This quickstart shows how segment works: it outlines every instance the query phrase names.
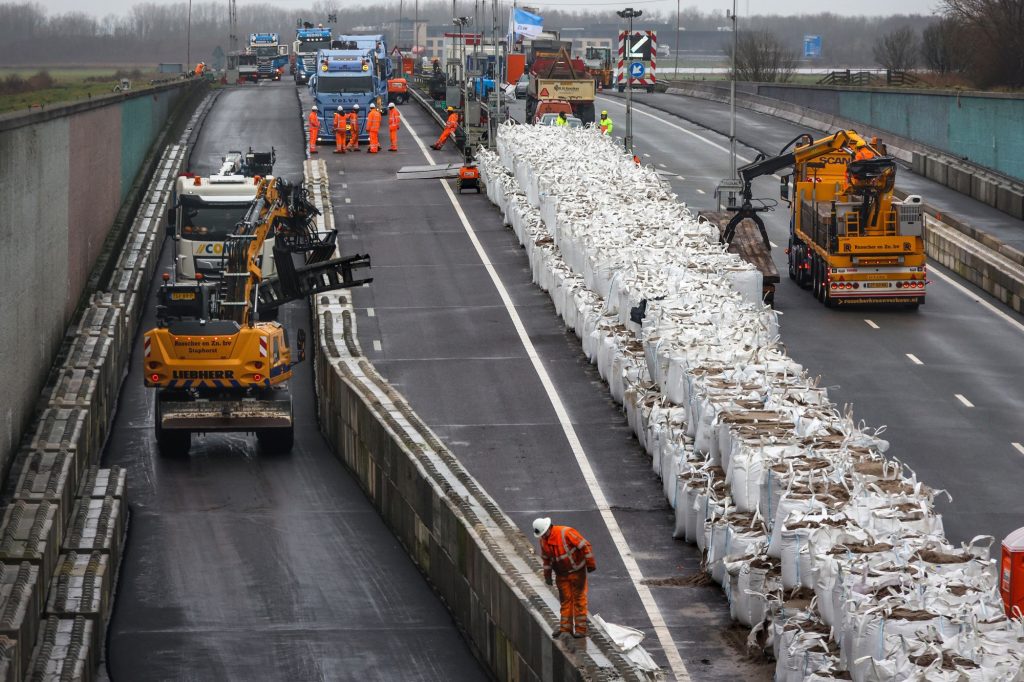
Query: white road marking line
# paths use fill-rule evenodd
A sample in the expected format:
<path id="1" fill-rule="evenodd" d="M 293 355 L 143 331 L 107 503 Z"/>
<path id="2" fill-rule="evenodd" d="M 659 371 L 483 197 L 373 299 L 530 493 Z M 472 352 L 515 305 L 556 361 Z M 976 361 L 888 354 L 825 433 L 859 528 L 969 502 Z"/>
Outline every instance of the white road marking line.
<path id="1" fill-rule="evenodd" d="M 351 220 L 355 220 L 355 215 L 353 214 L 348 214 L 348 219 Z"/>
<path id="2" fill-rule="evenodd" d="M 705 191 L 698 188 L 697 190 L 696 188 L 696 192 L 702 195 L 706 194 Z"/>
<path id="3" fill-rule="evenodd" d="M 380 340 L 373 340 L 373 347 L 375 351 L 382 351 L 382 346 Z"/>
<path id="4" fill-rule="evenodd" d="M 342 183 L 341 185 L 342 189 L 347 189 L 348 187 L 347 183 Z"/>
<path id="5" fill-rule="evenodd" d="M 643 156 L 646 158 L 650 158 L 650 154 L 648 153 L 643 153 Z"/>
<path id="6" fill-rule="evenodd" d="M 634 106 L 632 111 L 636 114 L 649 117 L 661 123 L 702 141 L 709 145 L 726 153 L 729 153 L 729 149 L 715 142 L 710 139 L 660 117 L 649 113 Z M 620 103 L 614 99 L 603 97 L 601 99 L 625 108 L 625 104 Z M 737 153 L 737 159 L 747 163 L 752 160 Z"/>
<path id="7" fill-rule="evenodd" d="M 977 294 L 937 269 L 931 262 L 928 266 L 929 274 L 937 277 L 952 286 L 960 292 L 972 299 L 996 315 L 1012 325 L 1019 331 L 1024 333 L 1024 324 L 1012 316 L 982 298 Z"/>
<path id="8" fill-rule="evenodd" d="M 664 163 L 660 163 L 659 161 L 658 166 L 662 168 L 666 168 L 667 167 Z"/>
<path id="9" fill-rule="evenodd" d="M 771 241 L 769 241 L 771 247 L 774 248 L 778 248 L 778 245 L 775 243 Z"/>
<path id="10" fill-rule="evenodd" d="M 345 203 L 348 204 L 352 203 L 351 202 L 351 198 L 347 197 L 345 199 Z"/>
<path id="11" fill-rule="evenodd" d="M 339 175 L 345 175 L 345 171 L 341 170 L 339 171 Z"/>
<path id="12" fill-rule="evenodd" d="M 915 355 L 909 353 L 905 355 L 915 364 L 919 365 L 923 365 L 924 363 Z"/>
<path id="13" fill-rule="evenodd" d="M 644 607 L 666 656 L 671 669 L 678 682 L 688 682 L 691 678 L 659 608 L 648 586 L 643 583 L 643 575 L 592 468 L 562 400 L 520 318 L 511 297 L 482 246 L 448 182 L 441 178 L 440 182 L 500 297 L 515 328 L 521 342 L 546 392 L 590 492 Z M 407 128 L 430 166 L 436 165 L 422 141 L 410 124 Z"/>
<path id="14" fill-rule="evenodd" d="M 1012 442 L 1011 444 L 1016 450 L 1022 454 L 1024 454 L 1024 445 L 1018 442 Z"/>
<path id="15" fill-rule="evenodd" d="M 367 313 L 368 317 L 375 317 L 375 312 L 374 308 L 370 307 L 368 308 L 367 309 Z"/>
<path id="16" fill-rule="evenodd" d="M 876 323 L 869 319 L 864 319 L 865 323 L 869 326 L 874 329 L 879 329 L 880 327 Z"/>
<path id="17" fill-rule="evenodd" d="M 955 394 L 955 396 L 964 406 L 969 407 L 974 407 L 973 403 L 970 402 L 966 397 L 961 394 Z"/>

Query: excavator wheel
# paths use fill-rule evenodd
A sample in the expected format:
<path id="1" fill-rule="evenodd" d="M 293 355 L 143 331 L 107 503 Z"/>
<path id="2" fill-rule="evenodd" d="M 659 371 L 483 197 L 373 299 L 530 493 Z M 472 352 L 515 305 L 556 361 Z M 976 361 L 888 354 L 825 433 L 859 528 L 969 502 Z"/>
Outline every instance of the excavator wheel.
<path id="1" fill-rule="evenodd" d="M 186 430 L 165 430 L 161 428 L 161 420 L 160 399 L 158 398 L 156 404 L 156 409 L 154 426 L 155 436 L 159 453 L 164 457 L 186 457 L 189 453 L 191 445 L 191 433 Z"/>
<path id="2" fill-rule="evenodd" d="M 257 439 L 261 448 L 265 453 L 278 455 L 289 453 L 293 447 L 294 439 L 294 426 L 274 429 L 263 429 L 257 432 Z"/>

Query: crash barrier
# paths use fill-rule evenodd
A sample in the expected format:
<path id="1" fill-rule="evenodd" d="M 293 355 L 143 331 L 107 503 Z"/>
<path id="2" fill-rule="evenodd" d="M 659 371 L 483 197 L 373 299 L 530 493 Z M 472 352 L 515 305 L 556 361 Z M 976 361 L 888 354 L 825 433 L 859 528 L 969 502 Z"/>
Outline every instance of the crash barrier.
<path id="1" fill-rule="evenodd" d="M 733 619 L 752 629 L 747 643 L 775 655 L 777 680 L 1011 680 L 1024 674 L 1023 622 L 1004 617 L 988 536 L 957 548 L 946 541 L 935 495 L 900 459 L 885 456 L 889 446 L 880 434 L 837 408 L 821 385 L 779 345 L 777 314 L 760 302 L 758 275 L 724 250 L 714 227 L 699 224 L 650 168 L 640 168 L 611 141 L 590 129 L 573 130 L 528 126 L 501 126 L 497 155 L 482 149 L 477 157 L 489 194 L 527 251 L 537 285 L 548 292 L 568 328 L 575 330 L 651 460 L 675 515 L 674 537 L 698 544 L 706 576 L 723 587 Z"/>
<path id="2" fill-rule="evenodd" d="M 575 681 L 647 679 L 598 631 L 587 640 L 564 642 L 552 639 L 551 632 L 558 622 L 556 597 L 540 578 L 541 565 L 530 542 L 411 409 L 403 397 L 364 358 L 357 340 L 354 312 L 348 294 L 321 295 L 315 298 L 317 400 L 321 430 L 403 546 L 459 624 L 474 654 L 497 680 Z M 327 169 L 322 161 L 305 161 L 306 184 L 312 199 L 328 218 L 318 229 L 330 229 L 331 211 Z"/>
<path id="3" fill-rule="evenodd" d="M 1024 253 L 994 237 L 936 209 L 924 201 L 926 220 L 924 237 L 926 254 L 1019 312 L 1024 312 Z M 949 157 L 912 141 L 893 136 L 883 131 L 876 131 L 884 137 L 890 154 L 911 164 L 914 172 L 953 188 L 1019 218 L 1024 216 L 1024 185 L 976 165 Z M 737 102 L 739 106 L 818 129 L 857 128 L 868 134 L 860 123 L 771 98 L 737 92 Z M 705 84 L 676 84 L 666 92 L 724 102 L 728 102 L 728 95 L 719 88 Z M 760 142 L 740 140 L 743 144 L 762 151 Z M 894 194 L 902 200 L 908 194 L 897 189 Z M 658 110 L 658 103 L 644 102 Z"/>
<path id="4" fill-rule="evenodd" d="M 209 95 L 192 117 L 178 143 L 167 146 L 160 158 L 115 264 L 107 287 L 95 293 L 77 321 L 68 328 L 63 349 L 37 404 L 37 417 L 18 449 L 5 488 L 6 505 L 0 526 L 0 677 L 5 680 L 91 680 L 96 677 L 113 602 L 113 593 L 127 528 L 126 471 L 116 466 L 104 470 L 98 467 L 149 284 L 153 277 L 164 233 L 163 224 L 173 185 L 185 159 L 187 143 L 213 101 Z"/>

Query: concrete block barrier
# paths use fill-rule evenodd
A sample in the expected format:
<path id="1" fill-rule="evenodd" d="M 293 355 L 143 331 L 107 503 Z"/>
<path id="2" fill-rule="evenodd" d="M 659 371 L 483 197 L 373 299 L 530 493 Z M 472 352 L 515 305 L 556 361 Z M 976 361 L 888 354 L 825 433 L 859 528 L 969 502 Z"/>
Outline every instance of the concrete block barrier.
<path id="1" fill-rule="evenodd" d="M 60 618 L 51 615 L 46 621 L 36 646 L 33 651 L 26 678 L 30 682 L 63 682 L 68 679 L 77 682 L 90 682 L 94 679 L 99 660 L 98 650 L 92 645 L 95 627 L 94 623 L 81 616 L 73 618 Z"/>
<path id="2" fill-rule="evenodd" d="M 18 642 L 8 637 L 0 635 L 0 679 L 4 682 L 22 682 L 24 671 L 22 665 L 18 649 Z"/>
<path id="3" fill-rule="evenodd" d="M 556 622 L 557 597 L 539 576 L 541 566 L 531 544 L 401 397 L 363 356 L 356 340 L 353 309 L 346 295 L 323 295 L 315 299 L 315 370 L 321 431 L 359 482 L 362 489 L 459 624 L 476 657 L 498 680 L 563 681 L 645 679 L 645 674 L 624 658 L 609 640 L 597 632 L 588 639 L 566 643 L 550 638 Z M 310 168 L 323 162 L 306 162 L 306 177 L 316 179 L 307 186 L 329 212 L 331 208 L 325 172 Z"/>
<path id="4" fill-rule="evenodd" d="M 10 652 L 10 664 L 6 676 L 0 674 L 0 679 L 21 679 L 29 661 L 39 625 L 39 615 L 42 610 L 42 592 L 39 586 L 39 567 L 27 562 L 23 562 L 16 564 L 0 564 L 0 599 L 3 605 L 0 611 L 0 635 L 7 641 L 0 641 L 0 659 L 4 652 Z"/>
<path id="5" fill-rule="evenodd" d="M 25 624 L 18 633 L 1 631 L 15 644 L 9 657 L 0 639 L 0 680 L 93 680 L 102 654 L 103 639 L 111 608 L 113 587 L 124 541 L 127 521 L 126 472 L 121 468 L 101 469 L 97 467 L 142 311 L 146 290 L 155 271 L 165 212 L 173 183 L 185 159 L 187 144 L 216 96 L 211 94 L 197 108 L 178 143 L 163 148 L 107 278 L 107 286 L 100 286 L 68 329 L 64 348 L 40 397 L 38 413 L 12 463 L 6 487 L 11 502 L 5 507 L 0 528 L 0 566 L 24 563 L 32 568 L 33 606 L 24 610 Z M 15 598 L 0 590 L 0 616 L 17 611 Z M 50 614 L 41 628 L 44 611 Z"/>

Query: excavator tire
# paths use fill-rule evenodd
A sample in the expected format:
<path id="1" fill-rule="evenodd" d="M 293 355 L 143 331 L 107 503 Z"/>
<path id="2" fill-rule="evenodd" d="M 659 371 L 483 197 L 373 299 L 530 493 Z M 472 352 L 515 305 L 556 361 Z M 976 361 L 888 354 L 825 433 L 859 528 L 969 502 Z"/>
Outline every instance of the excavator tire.
<path id="1" fill-rule="evenodd" d="M 161 418 L 160 401 L 158 397 L 156 405 L 154 428 L 158 450 L 161 456 L 170 458 L 177 457 L 188 457 L 191 445 L 191 432 L 184 430 L 165 430 L 161 428 Z"/>
<path id="2" fill-rule="evenodd" d="M 261 448 L 265 453 L 277 455 L 289 453 L 293 447 L 294 439 L 294 426 L 274 429 L 263 429 L 257 432 L 257 439 Z"/>

